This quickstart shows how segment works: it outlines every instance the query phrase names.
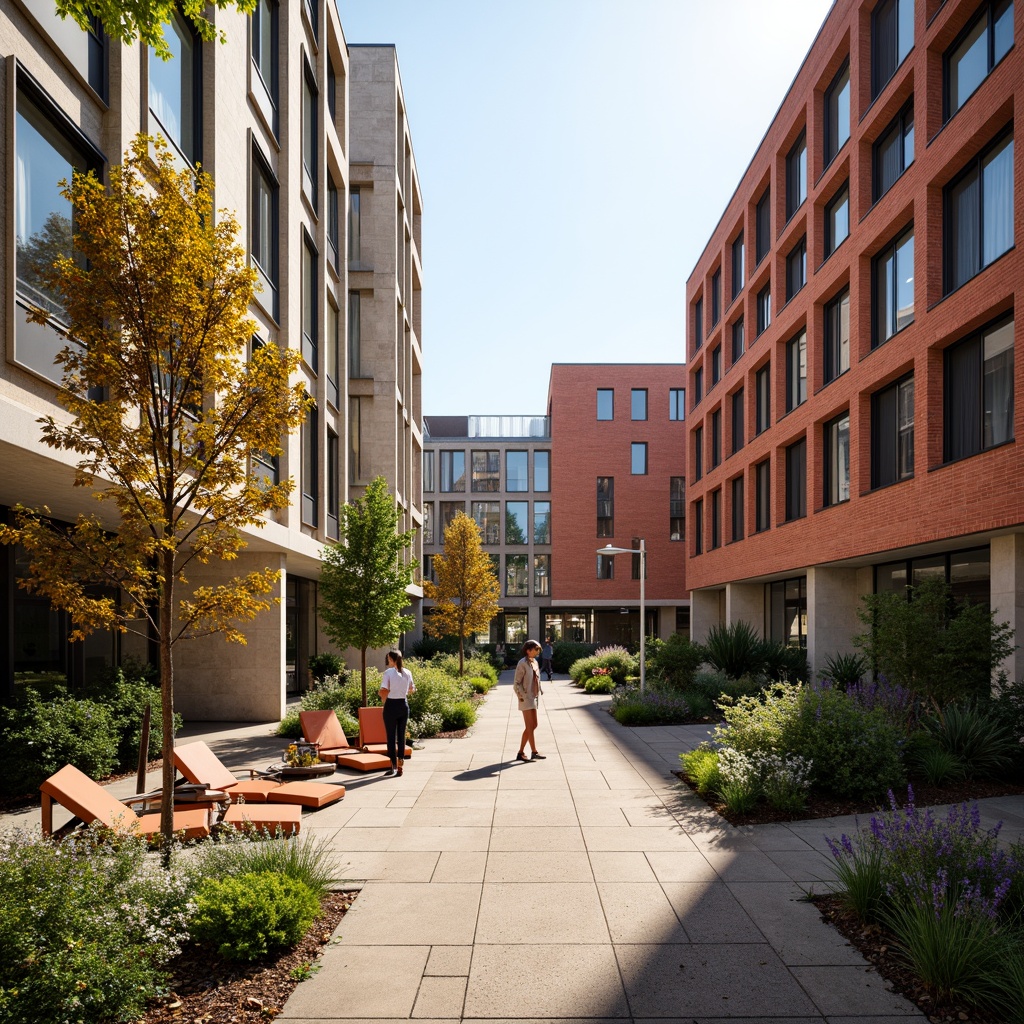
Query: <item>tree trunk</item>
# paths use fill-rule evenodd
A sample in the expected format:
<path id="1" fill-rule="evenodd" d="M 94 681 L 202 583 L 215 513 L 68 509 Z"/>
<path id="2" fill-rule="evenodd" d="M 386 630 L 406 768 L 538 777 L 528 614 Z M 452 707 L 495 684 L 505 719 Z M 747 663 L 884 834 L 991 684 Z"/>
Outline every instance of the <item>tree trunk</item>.
<path id="1" fill-rule="evenodd" d="M 161 836 L 163 844 L 162 859 L 165 867 L 169 867 L 173 835 L 174 785 L 175 772 L 173 756 L 174 748 L 174 722 L 172 640 L 173 604 L 173 550 L 160 553 L 161 570 L 163 581 L 159 591 L 158 606 L 160 676 L 161 690 L 162 760 Z"/>
<path id="2" fill-rule="evenodd" d="M 459 642 L 459 676 L 462 677 L 464 673 L 464 637 L 460 633 Z"/>
<path id="3" fill-rule="evenodd" d="M 362 706 L 367 707 L 366 665 L 366 652 L 367 648 L 363 647 L 361 650 L 361 674 L 362 696 Z"/>

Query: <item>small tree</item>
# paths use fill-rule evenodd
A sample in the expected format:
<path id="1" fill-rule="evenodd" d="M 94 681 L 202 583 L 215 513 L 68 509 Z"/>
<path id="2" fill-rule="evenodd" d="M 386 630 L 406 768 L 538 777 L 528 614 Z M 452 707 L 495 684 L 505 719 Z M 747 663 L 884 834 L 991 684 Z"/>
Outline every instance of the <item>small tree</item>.
<path id="1" fill-rule="evenodd" d="M 943 579 L 927 578 L 909 589 L 910 594 L 889 592 L 865 595 L 858 615 L 868 631 L 854 638 L 854 643 L 865 651 L 873 669 L 885 675 L 891 683 L 901 685 L 942 706 L 960 699 L 980 696 L 991 690 L 993 670 L 1015 649 L 1010 623 L 997 623 L 993 613 L 969 601 L 954 601 L 950 587 Z"/>
<path id="2" fill-rule="evenodd" d="M 465 638 L 470 634 L 487 629 L 492 618 L 501 610 L 498 604 L 500 589 L 490 556 L 482 551 L 480 529 L 474 520 L 460 511 L 444 530 L 444 554 L 435 555 L 434 566 L 437 582 L 424 581 L 424 595 L 435 602 L 434 612 L 424 623 L 425 632 L 437 637 L 453 635 L 459 638 L 459 673 L 463 675 Z"/>
<path id="3" fill-rule="evenodd" d="M 256 325 L 248 315 L 256 276 L 236 239 L 240 227 L 230 212 L 213 210 L 213 179 L 190 169 L 177 170 L 166 144 L 139 135 L 121 167 L 111 168 L 109 192 L 94 176 L 77 174 L 60 187 L 75 209 L 77 260 L 66 254 L 34 270 L 49 292 L 62 300 L 69 342 L 57 359 L 64 371 L 58 397 L 71 417 L 40 419 L 44 444 L 79 456 L 74 481 L 114 511 L 105 518 L 82 514 L 72 527 L 53 523 L 47 510 L 16 509 L 16 526 L 0 528 L 0 543 L 21 543 L 30 554 L 30 576 L 19 584 L 71 614 L 74 640 L 100 628 L 156 636 L 161 688 L 163 779 L 161 830 L 166 841 L 172 838 L 174 701 L 173 649 L 180 640 L 220 633 L 229 641 L 246 643 L 238 625 L 271 606 L 267 598 L 280 574 L 270 569 L 226 579 L 220 586 L 187 586 L 190 564 L 234 559 L 245 544 L 239 529 L 263 524 L 265 514 L 288 505 L 291 480 L 276 483 L 250 473 L 255 455 L 282 451 L 282 436 L 300 424 L 308 403 L 302 385 L 289 385 L 298 354 L 268 344 L 244 358 Z M 49 311 L 38 307 L 29 316 L 38 323 L 51 323 Z"/>
<path id="4" fill-rule="evenodd" d="M 319 586 L 320 614 L 327 636 L 341 648 L 352 646 L 361 652 L 362 705 L 367 705 L 366 678 L 366 652 L 368 648 L 394 643 L 400 634 L 414 625 L 414 618 L 400 614 L 409 603 L 408 589 L 417 563 L 402 564 L 401 553 L 412 544 L 413 532 L 398 533 L 398 511 L 382 476 L 371 482 L 362 498 L 342 507 L 339 519 L 339 542 L 325 548 Z"/>

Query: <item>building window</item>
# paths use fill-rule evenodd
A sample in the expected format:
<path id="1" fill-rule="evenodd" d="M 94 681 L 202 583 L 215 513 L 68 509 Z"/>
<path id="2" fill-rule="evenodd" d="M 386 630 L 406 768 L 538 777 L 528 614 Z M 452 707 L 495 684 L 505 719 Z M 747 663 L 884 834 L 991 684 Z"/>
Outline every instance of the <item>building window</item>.
<path id="1" fill-rule="evenodd" d="M 695 350 L 700 348 L 703 341 L 704 315 L 703 312 L 703 297 L 696 299 L 694 311 Z"/>
<path id="2" fill-rule="evenodd" d="M 435 453 L 432 451 L 423 451 L 423 491 L 427 493 L 432 493 L 435 489 Z"/>
<path id="3" fill-rule="evenodd" d="M 505 526 L 505 544 L 510 545 L 526 545 L 529 541 L 528 511 L 529 503 L 525 501 L 510 501 L 506 503 Z"/>
<path id="4" fill-rule="evenodd" d="M 548 554 L 534 554 L 534 596 L 550 596 L 550 564 L 551 556 Z"/>
<path id="5" fill-rule="evenodd" d="M 506 490 L 510 492 L 525 492 L 529 491 L 528 468 L 528 451 L 506 451 Z"/>
<path id="6" fill-rule="evenodd" d="M 711 352 L 711 386 L 712 388 L 720 381 L 722 373 L 722 357 L 721 346 L 717 345 Z"/>
<path id="7" fill-rule="evenodd" d="M 96 15 L 85 14 L 90 26 L 83 29 L 72 19 L 61 20 L 54 17 L 54 5 L 51 0 L 23 0 L 23 4 L 42 26 L 53 48 L 86 79 L 91 87 L 106 103 L 109 99 L 107 58 L 108 42 L 100 20 Z"/>
<path id="8" fill-rule="evenodd" d="M 599 421 L 604 420 L 612 420 L 614 413 L 614 389 L 597 389 L 597 418 Z"/>
<path id="9" fill-rule="evenodd" d="M 759 336 L 767 329 L 771 322 L 771 297 L 770 282 L 767 282 L 757 295 L 756 307 L 757 317 L 757 336 Z"/>
<path id="10" fill-rule="evenodd" d="M 172 10 L 169 23 L 164 26 L 164 36 L 172 57 L 165 61 L 160 59 L 153 48 L 149 48 L 149 110 L 165 137 L 189 163 L 196 163 L 200 156 L 201 124 L 201 42 L 181 13 Z"/>
<path id="11" fill-rule="evenodd" d="M 1005 134 L 975 159 L 945 191 L 945 245 L 946 293 L 951 292 L 969 280 L 1014 244 L 1013 137 Z"/>
<path id="12" fill-rule="evenodd" d="M 348 242 L 348 259 L 350 264 L 359 266 L 361 259 L 361 194 L 359 189 L 351 189 L 349 195 Z"/>
<path id="13" fill-rule="evenodd" d="M 755 265 L 759 265 L 771 248 L 770 209 L 770 186 L 757 204 L 755 215 L 756 239 L 756 258 Z"/>
<path id="14" fill-rule="evenodd" d="M 711 468 L 714 469 L 721 463 L 721 410 L 717 408 L 711 415 L 710 419 L 711 433 Z"/>
<path id="15" fill-rule="evenodd" d="M 755 466 L 755 531 L 761 532 L 769 529 L 771 524 L 771 485 L 770 460 L 765 460 Z"/>
<path id="16" fill-rule="evenodd" d="M 826 91 L 824 112 L 825 120 L 824 163 L 826 167 L 833 160 L 850 136 L 850 77 L 849 62 L 846 61 Z"/>
<path id="17" fill-rule="evenodd" d="M 425 581 L 437 582 L 434 569 L 434 554 L 424 554 L 423 558 L 421 578 Z M 424 543 L 427 543 L 424 538 Z"/>
<path id="18" fill-rule="evenodd" d="M 639 553 L 631 555 L 631 579 L 640 581 L 640 567 L 641 557 Z M 639 552 L 639 538 L 632 538 L 631 548 Z M 646 563 L 644 569 L 644 579 L 648 576 Z"/>
<path id="19" fill-rule="evenodd" d="M 303 193 L 315 209 L 317 204 L 318 154 L 317 128 L 318 124 L 318 97 L 313 74 L 309 66 L 305 64 L 302 89 L 302 185 Z"/>
<path id="20" fill-rule="evenodd" d="M 745 256 L 744 235 L 742 231 L 732 245 L 731 249 L 732 289 L 731 293 L 732 299 L 736 298 L 745 284 Z"/>
<path id="21" fill-rule="evenodd" d="M 872 431 L 871 446 L 871 457 L 872 487 L 881 487 L 912 477 L 914 473 L 914 377 L 909 376 L 872 395 L 871 424 Z"/>
<path id="22" fill-rule="evenodd" d="M 756 393 L 755 400 L 756 428 L 755 433 L 759 435 L 770 426 L 771 408 L 770 373 L 770 363 L 766 363 L 757 373 L 755 377 L 755 385 Z"/>
<path id="23" fill-rule="evenodd" d="M 527 555 L 523 554 L 514 555 L 506 555 L 505 561 L 506 567 L 506 597 L 528 597 L 528 580 Z"/>
<path id="24" fill-rule="evenodd" d="M 313 527 L 318 526 L 318 506 L 319 484 L 318 465 L 319 443 L 319 420 L 317 407 L 311 406 L 301 433 L 302 465 L 301 480 L 302 502 L 302 522 Z"/>
<path id="25" fill-rule="evenodd" d="M 533 534 L 534 544 L 551 544 L 551 501 L 535 501 L 534 506 Z"/>
<path id="26" fill-rule="evenodd" d="M 602 538 L 606 537 L 611 538 L 614 534 L 614 477 L 597 477 L 596 488 L 597 530 L 597 537 Z"/>
<path id="27" fill-rule="evenodd" d="M 474 450 L 471 455 L 472 467 L 471 490 L 475 492 L 496 492 L 501 490 L 500 481 L 501 453 L 497 450 L 478 451 Z"/>
<path id="28" fill-rule="evenodd" d="M 742 317 L 732 324 L 732 362 L 736 363 L 743 354 L 745 349 L 744 328 L 744 322 Z"/>
<path id="29" fill-rule="evenodd" d="M 339 367 L 339 314 L 332 302 L 327 301 L 325 311 L 325 370 L 328 401 L 336 408 L 340 408 Z"/>
<path id="30" fill-rule="evenodd" d="M 252 217 L 250 251 L 265 293 L 270 299 L 270 312 L 276 319 L 279 315 L 278 306 L 279 264 L 278 244 L 279 230 L 279 191 L 278 184 L 269 167 L 255 146 L 252 152 Z"/>
<path id="31" fill-rule="evenodd" d="M 349 377 L 358 378 L 362 376 L 361 357 L 361 312 L 360 293 L 354 292 L 349 292 L 348 299 L 348 369 Z"/>
<path id="32" fill-rule="evenodd" d="M 824 306 L 824 382 L 827 384 L 848 370 L 850 365 L 849 290 L 847 287 L 834 299 Z"/>
<path id="33" fill-rule="evenodd" d="M 786 210 L 787 222 L 793 216 L 805 200 L 807 195 L 807 161 L 806 134 L 802 132 L 786 158 Z"/>
<path id="34" fill-rule="evenodd" d="M 647 420 L 648 416 L 647 411 L 647 404 L 648 394 L 647 389 L 631 389 L 631 419 L 635 421 L 640 421 Z"/>
<path id="35" fill-rule="evenodd" d="M 318 5 L 316 0 L 303 0 L 303 7 L 308 21 L 314 37 L 314 39 L 318 38 L 318 13 L 317 9 Z"/>
<path id="36" fill-rule="evenodd" d="M 874 328 L 872 335 L 872 348 L 876 347 L 914 321 L 914 234 L 912 228 L 902 234 L 873 260 L 872 278 L 874 286 L 873 298 Z"/>
<path id="37" fill-rule="evenodd" d="M 807 608 L 806 577 L 799 577 L 771 583 L 765 585 L 765 605 L 768 622 L 768 633 L 771 641 L 793 647 L 806 648 L 807 642 Z"/>
<path id="38" fill-rule="evenodd" d="M 731 480 L 731 540 L 735 542 L 743 539 L 745 535 L 744 477 L 740 476 Z"/>
<path id="39" fill-rule="evenodd" d="M 694 443 L 694 478 L 695 482 L 701 480 L 703 476 L 703 466 L 704 430 L 703 426 L 699 426 L 693 431 Z"/>
<path id="40" fill-rule="evenodd" d="M 695 406 L 699 404 L 703 397 L 704 371 L 703 367 L 698 367 L 694 374 L 694 402 Z"/>
<path id="41" fill-rule="evenodd" d="M 786 520 L 791 521 L 806 516 L 806 440 L 802 439 L 786 449 Z"/>
<path id="42" fill-rule="evenodd" d="M 442 534 L 442 542 L 443 540 L 443 533 L 451 524 L 459 514 L 465 514 L 465 506 L 463 502 L 440 502 Z"/>
<path id="43" fill-rule="evenodd" d="M 914 0 L 883 0 L 876 7 L 872 15 L 871 34 L 871 93 L 872 99 L 876 98 L 904 60 L 914 43 Z"/>
<path id="44" fill-rule="evenodd" d="M 631 471 L 632 475 L 647 475 L 647 442 L 631 442 Z"/>
<path id="45" fill-rule="evenodd" d="M 824 506 L 830 506 L 850 500 L 850 464 L 849 413 L 845 413 L 824 425 Z"/>
<path id="46" fill-rule="evenodd" d="M 787 279 L 787 301 L 791 300 L 806 284 L 807 274 L 807 260 L 806 237 L 803 237 L 791 251 L 787 257 L 786 275 Z"/>
<path id="47" fill-rule="evenodd" d="M 703 527 L 704 521 L 703 513 L 704 507 L 703 499 L 699 499 L 695 502 L 694 509 L 694 556 L 703 554 L 704 539 L 703 535 L 704 531 Z"/>
<path id="48" fill-rule="evenodd" d="M 787 412 L 791 411 L 806 401 L 807 395 L 807 360 L 806 331 L 802 331 L 798 335 L 787 343 Z"/>
<path id="49" fill-rule="evenodd" d="M 711 280 L 711 324 L 712 328 L 719 322 L 721 314 L 721 272 L 719 268 L 713 274 Z"/>
<path id="50" fill-rule="evenodd" d="M 472 517 L 480 531 L 482 543 L 486 545 L 498 545 L 501 541 L 500 502 L 489 502 L 475 501 L 471 503 Z M 515 543 L 525 543 L 524 539 Z"/>
<path id="51" fill-rule="evenodd" d="M 351 484 L 356 484 L 363 480 L 363 470 L 361 458 L 362 449 L 361 442 L 363 432 L 361 418 L 362 403 L 359 396 L 350 396 L 349 403 L 349 479 Z"/>
<path id="52" fill-rule="evenodd" d="M 710 550 L 718 549 L 721 545 L 721 489 L 717 489 L 710 494 L 711 504 L 711 525 Z"/>
<path id="53" fill-rule="evenodd" d="M 1005 318 L 947 349 L 945 353 L 945 461 L 955 461 L 1014 439 L 1014 320 Z"/>
<path id="54" fill-rule="evenodd" d="M 423 507 L 423 515 L 422 540 L 424 545 L 434 545 L 434 502 L 426 502 Z"/>
<path id="55" fill-rule="evenodd" d="M 310 369 L 316 372 L 318 368 L 318 351 L 317 320 L 319 290 L 318 273 L 318 255 L 309 236 L 303 230 L 302 271 L 302 356 Z"/>
<path id="56" fill-rule="evenodd" d="M 546 450 L 536 450 L 534 454 L 534 491 L 541 492 L 546 492 L 550 491 L 550 451 Z"/>
<path id="57" fill-rule="evenodd" d="M 1012 0 L 986 0 L 975 18 L 965 29 L 944 56 L 945 80 L 944 114 L 946 121 L 956 113 L 1008 52 L 1014 41 L 1014 28 L 1013 24 L 1014 6 Z"/>
<path id="58" fill-rule="evenodd" d="M 682 541 L 685 536 L 685 504 L 686 500 L 685 487 L 685 477 L 679 476 L 670 477 L 670 541 Z"/>
<path id="59" fill-rule="evenodd" d="M 440 491 L 444 493 L 465 492 L 465 452 L 460 450 L 441 450 L 440 455 Z"/>
<path id="60" fill-rule="evenodd" d="M 327 65 L 327 103 L 332 122 L 336 121 L 337 116 L 336 103 L 337 79 L 333 61 L 328 56 Z"/>
<path id="61" fill-rule="evenodd" d="M 339 192 L 333 180 L 328 175 L 327 192 L 327 227 L 328 259 L 331 266 L 338 270 L 339 264 L 339 218 L 340 214 L 339 199 Z"/>
<path id="62" fill-rule="evenodd" d="M 685 419 L 685 389 L 670 388 L 669 391 L 669 417 L 670 421 L 681 421 Z"/>
<path id="63" fill-rule="evenodd" d="M 825 208 L 825 253 L 826 257 L 832 254 L 849 235 L 849 189 L 847 181 Z"/>
<path id="64" fill-rule="evenodd" d="M 596 562 L 596 575 L 597 579 L 609 580 L 614 579 L 614 556 L 598 554 Z"/>
<path id="65" fill-rule="evenodd" d="M 327 436 L 327 449 L 326 456 L 327 500 L 326 531 L 329 538 L 337 540 L 339 536 L 339 508 L 340 504 L 339 471 L 340 452 L 338 435 L 328 427 Z"/>
<path id="66" fill-rule="evenodd" d="M 740 388 L 731 397 L 732 454 L 734 454 L 743 448 L 745 441 L 745 422 L 744 389 Z"/>
<path id="67" fill-rule="evenodd" d="M 889 190 L 911 164 L 914 158 L 914 126 L 913 99 L 912 97 L 873 146 L 873 197 L 876 201 Z"/>

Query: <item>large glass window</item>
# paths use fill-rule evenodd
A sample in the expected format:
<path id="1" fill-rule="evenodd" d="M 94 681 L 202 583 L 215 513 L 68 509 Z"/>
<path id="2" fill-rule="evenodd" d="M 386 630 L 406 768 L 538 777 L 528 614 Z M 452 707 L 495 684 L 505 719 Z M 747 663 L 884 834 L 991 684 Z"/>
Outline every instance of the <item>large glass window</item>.
<path id="1" fill-rule="evenodd" d="M 699 349 L 704 339 L 704 315 L 703 296 L 696 300 L 694 308 L 694 325 L 695 349 Z"/>
<path id="2" fill-rule="evenodd" d="M 363 481 L 362 448 L 362 442 L 363 430 L 361 414 L 362 410 L 362 400 L 360 396 L 349 396 L 349 479 L 351 484 L 357 484 Z"/>
<path id="3" fill-rule="evenodd" d="M 913 99 L 912 97 L 873 146 L 873 195 L 875 202 L 887 192 L 914 160 L 914 124 Z"/>
<path id="4" fill-rule="evenodd" d="M 685 389 L 679 389 L 673 388 L 669 390 L 669 417 L 670 421 L 682 421 L 685 417 Z"/>
<path id="5" fill-rule="evenodd" d="M 516 554 L 514 555 L 506 555 L 505 561 L 506 565 L 506 597 L 526 597 L 529 593 L 529 586 L 527 560 L 527 554 Z"/>
<path id="6" fill-rule="evenodd" d="M 744 389 L 740 388 L 731 397 L 732 454 L 734 454 L 744 447 L 745 441 L 745 420 Z"/>
<path id="7" fill-rule="evenodd" d="M 349 195 L 348 242 L 348 257 L 350 265 L 359 265 L 361 261 L 361 191 L 357 188 L 351 188 Z"/>
<path id="8" fill-rule="evenodd" d="M 89 29 L 84 30 L 71 18 L 61 19 L 55 16 L 53 0 L 21 0 L 43 28 L 54 46 L 81 75 L 104 101 L 108 101 L 107 64 L 107 41 L 100 19 L 94 15 L 88 16 L 91 24 Z"/>
<path id="9" fill-rule="evenodd" d="M 694 555 L 697 556 L 702 554 L 704 550 L 704 503 L 703 499 L 698 499 L 694 504 Z"/>
<path id="10" fill-rule="evenodd" d="M 721 433 L 721 410 L 717 409 L 712 412 L 710 417 L 711 439 L 711 468 L 714 469 L 721 463 L 722 442 Z"/>
<path id="11" fill-rule="evenodd" d="M 550 491 L 550 451 L 544 450 L 536 450 L 534 454 L 534 491 L 541 492 L 545 492 Z"/>
<path id="12" fill-rule="evenodd" d="M 758 533 L 770 529 L 771 521 L 771 485 L 770 460 L 765 460 L 755 466 L 755 528 Z"/>
<path id="13" fill-rule="evenodd" d="M 635 421 L 642 421 L 648 418 L 647 410 L 648 394 L 647 389 L 631 389 L 631 419 Z"/>
<path id="14" fill-rule="evenodd" d="M 703 475 L 704 437 L 704 430 L 703 426 L 699 426 L 693 431 L 694 445 L 694 460 L 693 464 L 694 480 L 698 481 L 702 479 Z"/>
<path id="15" fill-rule="evenodd" d="M 426 502 L 423 506 L 423 515 L 422 538 L 424 545 L 432 545 L 435 543 L 434 536 L 434 502 Z"/>
<path id="16" fill-rule="evenodd" d="M 319 420 L 318 411 L 314 405 L 309 410 L 301 432 L 302 464 L 301 480 L 302 502 L 302 521 L 309 525 L 318 526 L 319 470 L 318 460 L 319 450 Z"/>
<path id="17" fill-rule="evenodd" d="M 826 91 L 825 100 L 825 129 L 824 162 L 826 166 L 833 160 L 850 136 L 850 77 L 849 62 L 846 61 Z"/>
<path id="18" fill-rule="evenodd" d="M 529 490 L 528 466 L 528 451 L 510 450 L 506 452 L 506 490 L 510 492 L 525 492 Z"/>
<path id="19" fill-rule="evenodd" d="M 528 517 L 529 503 L 525 501 L 510 501 L 506 503 L 505 526 L 505 543 L 509 545 L 526 545 L 529 541 L 529 530 Z"/>
<path id="20" fill-rule="evenodd" d="M 317 201 L 318 163 L 318 96 L 312 70 L 305 64 L 302 85 L 302 163 L 303 173 L 302 184 L 303 192 L 315 209 Z"/>
<path id="21" fill-rule="evenodd" d="M 339 369 L 339 314 L 332 302 L 328 300 L 325 311 L 325 370 L 327 381 L 327 398 L 335 408 L 340 408 Z"/>
<path id="22" fill-rule="evenodd" d="M 307 234 L 303 231 L 302 267 L 302 357 L 313 372 L 318 369 L 318 347 L 317 316 L 319 291 L 318 272 L 318 257 L 312 241 Z"/>
<path id="23" fill-rule="evenodd" d="M 551 544 L 551 501 L 535 501 L 534 505 L 533 538 L 535 544 Z"/>
<path id="24" fill-rule="evenodd" d="M 272 102 L 276 105 L 278 97 L 277 51 L 278 43 L 278 4 L 273 0 L 258 0 L 251 16 L 251 31 L 252 61 Z"/>
<path id="25" fill-rule="evenodd" d="M 718 323 L 721 315 L 721 273 L 720 269 L 714 272 L 711 279 L 711 323 L 712 329 Z"/>
<path id="26" fill-rule="evenodd" d="M 441 450 L 440 454 L 440 492 L 462 492 L 466 491 L 465 482 L 465 452 L 460 450 Z"/>
<path id="27" fill-rule="evenodd" d="M 849 235 L 849 188 L 847 182 L 826 206 L 824 222 L 825 228 L 825 254 L 827 258 Z"/>
<path id="28" fill-rule="evenodd" d="M 1013 136 L 1005 134 L 978 156 L 945 191 L 946 234 L 945 239 L 945 292 L 950 292 L 969 280 L 1014 244 Z"/>
<path id="29" fill-rule="evenodd" d="M 710 353 L 711 369 L 711 386 L 712 388 L 720 381 L 722 373 L 722 354 L 721 345 L 717 345 Z"/>
<path id="30" fill-rule="evenodd" d="M 455 519 L 460 513 L 465 514 L 465 506 L 464 502 L 448 502 L 440 502 L 441 521 L 442 533 Z"/>
<path id="31" fill-rule="evenodd" d="M 614 555 L 604 555 L 598 554 L 596 557 L 596 579 L 614 579 Z"/>
<path id="32" fill-rule="evenodd" d="M 876 98 L 906 57 L 914 43 L 914 0 L 884 0 L 876 6 L 872 15 L 871 36 L 872 49 L 871 88 L 872 99 Z"/>
<path id="33" fill-rule="evenodd" d="M 798 335 L 787 343 L 787 412 L 791 411 L 806 401 L 807 395 L 807 356 L 806 331 L 802 331 Z"/>
<path id="34" fill-rule="evenodd" d="M 490 502 L 472 501 L 471 506 L 472 517 L 481 532 L 481 542 L 486 545 L 498 545 L 501 541 L 500 502 Z"/>
<path id="35" fill-rule="evenodd" d="M 850 459 L 849 414 L 845 413 L 824 425 L 824 505 L 829 506 L 850 500 Z"/>
<path id="36" fill-rule="evenodd" d="M 945 460 L 951 461 L 971 455 L 1014 439 L 1014 320 L 1005 318 L 948 349 L 945 354 Z"/>
<path id="37" fill-rule="evenodd" d="M 353 291 L 348 294 L 348 354 L 349 360 L 348 371 L 350 377 L 357 378 L 362 376 L 361 357 L 361 310 L 360 293 Z"/>
<path id="38" fill-rule="evenodd" d="M 806 285 L 807 275 L 807 259 L 806 236 L 796 244 L 787 257 L 786 273 L 787 277 L 787 291 L 786 298 L 788 302 Z"/>
<path id="39" fill-rule="evenodd" d="M 849 288 L 846 288 L 834 299 L 824 306 L 824 380 L 827 384 L 850 368 Z"/>
<path id="40" fill-rule="evenodd" d="M 745 349 L 744 322 L 742 317 L 732 324 L 732 362 L 735 363 L 743 354 Z"/>
<path id="41" fill-rule="evenodd" d="M 806 516 L 806 440 L 802 439 L 786 448 L 786 520 L 791 521 Z"/>
<path id="42" fill-rule="evenodd" d="M 962 106 L 1010 49 L 1014 40 L 1013 18 L 1014 8 L 1012 0 L 986 0 L 975 17 L 945 55 L 945 116 L 947 120 Z"/>
<path id="43" fill-rule="evenodd" d="M 786 212 L 787 220 L 791 218 L 806 199 L 807 193 L 807 154 L 805 133 L 802 132 L 797 141 L 787 155 L 786 162 Z"/>
<path id="44" fill-rule="evenodd" d="M 550 570 L 551 556 L 548 554 L 534 554 L 534 596 L 550 596 Z"/>
<path id="45" fill-rule="evenodd" d="M 742 475 L 733 479 L 730 484 L 731 492 L 731 540 L 735 542 L 743 539 L 745 535 L 744 479 Z"/>
<path id="46" fill-rule="evenodd" d="M 475 492 L 495 492 L 500 491 L 500 472 L 501 464 L 500 451 L 496 450 L 480 451 L 473 450 L 472 455 L 472 472 L 471 489 Z"/>
<path id="47" fill-rule="evenodd" d="M 685 506 L 686 502 L 685 477 L 679 476 L 670 477 L 670 506 L 669 510 L 670 520 L 670 541 L 682 541 L 685 536 Z"/>
<path id="48" fill-rule="evenodd" d="M 340 452 L 338 435 L 328 427 L 327 436 L 326 467 L 327 490 L 326 531 L 329 538 L 337 540 L 339 536 L 339 509 L 340 503 L 339 472 Z"/>
<path id="49" fill-rule="evenodd" d="M 333 268 L 338 269 L 339 265 L 339 219 L 340 215 L 339 196 L 339 191 L 332 178 L 328 174 L 327 191 L 327 227 L 328 261 Z"/>
<path id="50" fill-rule="evenodd" d="M 181 13 L 172 11 L 169 23 L 164 25 L 164 36 L 172 57 L 165 61 L 160 59 L 153 48 L 149 48 L 149 106 L 151 115 L 157 120 L 159 130 L 190 164 L 199 161 L 200 117 L 200 42 Z"/>
<path id="51" fill-rule="evenodd" d="M 767 329 L 771 322 L 771 290 L 769 281 L 758 293 L 756 302 L 757 324 L 757 336 L 759 336 Z"/>
<path id="52" fill-rule="evenodd" d="M 757 203 L 755 214 L 756 240 L 756 264 L 758 265 L 771 249 L 770 187 Z"/>
<path id="53" fill-rule="evenodd" d="M 912 228 L 903 233 L 873 260 L 873 298 L 874 328 L 872 336 L 872 347 L 876 347 L 914 321 L 914 234 Z"/>
<path id="54" fill-rule="evenodd" d="M 597 537 L 612 537 L 614 533 L 614 477 L 596 477 L 596 503 Z"/>
<path id="55" fill-rule="evenodd" d="M 252 201 L 251 254 L 256 266 L 264 292 L 269 300 L 272 315 L 276 318 L 279 314 L 278 309 L 279 264 L 278 253 L 279 223 L 279 191 L 277 182 L 259 151 L 254 147 L 252 154 Z"/>
<path id="56" fill-rule="evenodd" d="M 597 389 L 597 420 L 612 420 L 614 415 L 614 389 Z"/>
<path id="57" fill-rule="evenodd" d="M 744 235 L 742 231 L 732 245 L 731 249 L 732 279 L 732 298 L 735 299 L 744 286 L 745 280 L 745 254 Z"/>
<path id="58" fill-rule="evenodd" d="M 631 442 L 631 473 L 634 475 L 646 475 L 647 471 L 647 442 Z"/>
<path id="59" fill-rule="evenodd" d="M 698 405 L 701 401 L 703 397 L 704 385 L 704 371 L 703 366 L 696 368 L 694 375 L 694 384 L 693 388 L 694 398 L 694 406 Z"/>
<path id="60" fill-rule="evenodd" d="M 755 412 L 756 416 L 755 429 L 756 434 L 760 434 L 770 426 L 771 408 L 770 373 L 770 364 L 766 363 L 756 374 L 755 379 L 756 397 L 756 407 Z"/>
<path id="61" fill-rule="evenodd" d="M 716 489 L 710 493 L 711 508 L 710 513 L 711 523 L 710 550 L 714 550 L 721 546 L 721 489 Z"/>
<path id="62" fill-rule="evenodd" d="M 806 648 L 807 642 L 807 606 L 806 577 L 799 577 L 771 583 L 765 585 L 765 606 L 769 637 L 771 641 L 793 647 Z"/>
<path id="63" fill-rule="evenodd" d="M 908 376 L 872 395 L 871 426 L 872 430 L 871 450 L 872 487 L 885 486 L 914 476 L 914 377 Z"/>
<path id="64" fill-rule="evenodd" d="M 432 451 L 423 451 L 423 491 L 427 493 L 432 493 L 435 489 L 435 453 Z"/>

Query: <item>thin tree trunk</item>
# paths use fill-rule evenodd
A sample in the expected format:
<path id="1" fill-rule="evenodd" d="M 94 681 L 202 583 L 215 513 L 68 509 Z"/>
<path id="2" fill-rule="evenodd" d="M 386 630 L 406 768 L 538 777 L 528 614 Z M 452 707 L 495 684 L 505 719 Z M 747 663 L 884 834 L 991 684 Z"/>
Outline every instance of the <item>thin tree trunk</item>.
<path id="1" fill-rule="evenodd" d="M 173 573 L 174 552 L 168 551 L 161 553 L 160 557 L 163 580 L 160 590 L 158 613 L 161 693 L 162 747 L 162 760 L 161 834 L 163 842 L 162 859 L 165 867 L 169 867 L 173 834 L 174 792 L 175 771 L 173 758 L 174 744 L 173 664 L 172 659 Z"/>
<path id="2" fill-rule="evenodd" d="M 464 638 L 460 633 L 459 642 L 459 677 L 463 676 L 464 672 Z"/>

